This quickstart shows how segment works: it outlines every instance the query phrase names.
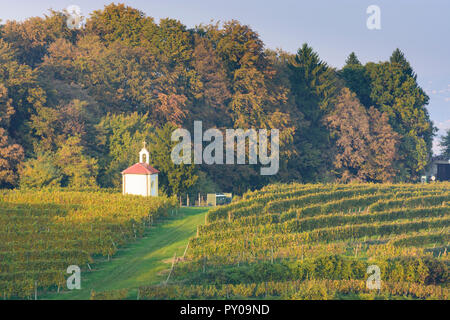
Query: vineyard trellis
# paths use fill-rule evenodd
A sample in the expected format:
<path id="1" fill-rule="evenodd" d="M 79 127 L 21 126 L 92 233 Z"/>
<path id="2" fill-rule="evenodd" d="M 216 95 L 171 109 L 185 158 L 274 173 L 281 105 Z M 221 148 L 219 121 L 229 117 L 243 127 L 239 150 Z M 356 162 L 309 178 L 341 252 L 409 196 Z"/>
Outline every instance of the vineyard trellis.
<path id="1" fill-rule="evenodd" d="M 76 265 L 91 268 L 90 264 L 95 256 L 113 256 L 119 247 L 142 236 L 155 219 L 165 216 L 176 206 L 176 199 L 163 197 L 149 198 L 134 196 L 125 196 L 107 192 L 43 191 L 16 191 L 1 191 L 0 196 L 0 292 L 4 298 L 14 297 L 28 298 L 35 294 L 38 289 L 55 289 L 59 292 L 63 286 L 67 277 L 66 270 L 69 265 Z"/>
<path id="2" fill-rule="evenodd" d="M 380 265 L 386 285 L 381 293 L 391 296 L 401 295 L 416 298 L 448 298 L 449 275 L 448 270 L 449 262 L 448 255 L 450 223 L 450 183 L 437 183 L 426 185 L 402 184 L 376 184 L 324 185 L 278 184 L 244 194 L 241 200 L 209 211 L 205 225 L 199 226 L 197 235 L 190 240 L 188 253 L 174 271 L 170 287 L 141 287 L 141 298 L 146 299 L 247 297 L 251 298 L 262 297 L 257 292 L 275 292 L 277 296 L 287 298 L 301 298 L 299 291 L 286 286 L 293 283 L 299 288 L 309 288 L 312 282 L 324 287 L 324 293 L 343 294 L 350 291 L 363 295 L 368 293 L 364 285 L 365 269 L 371 262 Z M 282 281 L 270 281 L 272 276 Z M 271 283 L 272 289 L 267 289 L 267 283 Z M 351 273 L 348 269 L 356 268 Z"/>

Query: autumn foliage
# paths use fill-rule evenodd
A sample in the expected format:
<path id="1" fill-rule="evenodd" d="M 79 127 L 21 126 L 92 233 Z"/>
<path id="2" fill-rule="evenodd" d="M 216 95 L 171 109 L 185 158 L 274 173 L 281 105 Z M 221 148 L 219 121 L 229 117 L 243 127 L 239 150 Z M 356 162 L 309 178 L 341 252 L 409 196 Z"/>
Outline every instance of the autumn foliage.
<path id="1" fill-rule="evenodd" d="M 270 182 L 297 181 L 307 182 L 328 181 L 413 181 L 424 171 L 429 161 L 434 130 L 426 108 L 429 98 L 417 84 L 416 75 L 401 51 L 397 49 L 388 62 L 362 64 L 352 52 L 341 71 L 329 66 L 308 44 L 302 44 L 295 54 L 268 49 L 254 29 L 235 20 L 198 26 L 190 29 L 178 20 L 167 18 L 157 22 L 137 9 L 121 4 L 112 4 L 91 13 L 82 29 L 67 29 L 65 13 L 52 11 L 43 18 L 37 17 L 22 21 L 7 21 L 0 29 L 0 186 L 5 187 L 87 186 L 116 187 L 115 174 L 137 160 L 133 157 L 121 156 L 119 150 L 135 155 L 143 139 L 157 138 L 153 133 L 167 125 L 192 129 L 194 120 L 202 120 L 205 128 L 275 128 L 280 130 L 280 172 L 274 177 L 260 177 L 256 166 L 200 166 L 179 176 L 192 176 L 196 190 L 245 192 L 248 188 L 258 188 Z M 166 190 L 192 191 L 163 173 Z M 115 166 L 113 156 L 122 158 Z M 155 166 L 168 167 L 163 163 L 151 163 Z M 148 140 L 150 147 L 157 142 Z M 139 117 L 146 121 L 134 121 Z"/>

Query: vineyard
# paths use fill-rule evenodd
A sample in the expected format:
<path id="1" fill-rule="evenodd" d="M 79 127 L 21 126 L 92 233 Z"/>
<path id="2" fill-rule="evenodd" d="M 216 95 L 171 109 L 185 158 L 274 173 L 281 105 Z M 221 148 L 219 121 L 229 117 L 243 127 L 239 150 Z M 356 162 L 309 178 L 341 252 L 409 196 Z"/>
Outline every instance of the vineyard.
<path id="1" fill-rule="evenodd" d="M 54 297 L 70 294 L 66 288 L 67 268 L 72 265 L 79 265 L 84 273 L 98 274 L 94 279 L 111 278 L 107 271 L 90 268 L 98 262 L 115 265 L 113 274 L 131 267 L 131 259 L 136 272 L 122 278 L 118 286 L 92 283 L 96 290 L 85 287 L 82 296 L 97 299 L 268 299 L 449 299 L 450 185 L 445 182 L 425 185 L 403 184 L 399 185 L 375 184 L 327 185 L 277 184 L 244 194 L 241 199 L 225 206 L 210 209 L 205 218 L 199 210 L 149 229 L 153 224 L 173 211 L 178 202 L 170 197 L 148 198 L 96 191 L 86 192 L 64 191 L 1 191 L 0 198 L 0 293 L 4 299 L 32 299 L 37 293 Z M 375 289 L 367 288 L 368 267 L 378 265 L 382 287 Z M 125 261 L 106 262 L 124 246 L 132 243 L 137 245 L 125 255 Z M 140 272 L 149 272 L 150 266 L 155 274 L 146 281 Z M 159 275 L 165 263 L 170 270 Z M 148 232 L 157 236 L 141 238 Z M 176 256 L 169 260 L 167 251 Z"/>
<path id="2" fill-rule="evenodd" d="M 241 199 L 226 206 L 210 209 L 205 224 L 198 227 L 196 236 L 191 239 L 185 257 L 177 259 L 170 283 L 161 285 L 143 286 L 139 289 L 141 299 L 229 299 L 233 298 L 330 299 L 352 298 L 363 299 L 449 299 L 449 269 L 450 183 L 437 183 L 426 185 L 403 184 L 399 185 L 380 184 L 320 185 L 284 184 L 270 185 L 258 191 L 246 193 Z M 381 287 L 373 290 L 366 288 L 367 268 L 372 265 L 379 266 Z"/>
<path id="3" fill-rule="evenodd" d="M 149 198 L 134 196 L 124 196 L 120 194 L 103 192 L 45 191 L 17 191 L 0 191 L 0 293 L 4 299 L 13 298 L 30 298 L 38 291 L 59 291 L 64 289 L 67 277 L 67 268 L 72 265 L 77 265 L 83 270 L 89 270 L 95 257 L 112 257 L 122 245 L 140 238 L 155 219 L 165 216 L 175 207 L 176 201 L 165 197 Z"/>

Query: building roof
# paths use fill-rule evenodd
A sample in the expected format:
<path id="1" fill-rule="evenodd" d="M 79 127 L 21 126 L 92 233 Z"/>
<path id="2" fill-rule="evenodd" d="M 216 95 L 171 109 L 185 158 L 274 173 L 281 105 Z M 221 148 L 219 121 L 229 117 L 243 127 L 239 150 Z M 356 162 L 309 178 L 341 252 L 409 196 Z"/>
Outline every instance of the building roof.
<path id="1" fill-rule="evenodd" d="M 436 156 L 432 157 L 432 161 L 450 161 L 450 158 L 446 156 L 442 155 L 438 155 L 440 156 Z"/>
<path id="2" fill-rule="evenodd" d="M 148 164 L 146 163 L 137 163 L 123 171 L 122 170 L 122 174 L 155 174 L 159 173 L 159 171 Z"/>

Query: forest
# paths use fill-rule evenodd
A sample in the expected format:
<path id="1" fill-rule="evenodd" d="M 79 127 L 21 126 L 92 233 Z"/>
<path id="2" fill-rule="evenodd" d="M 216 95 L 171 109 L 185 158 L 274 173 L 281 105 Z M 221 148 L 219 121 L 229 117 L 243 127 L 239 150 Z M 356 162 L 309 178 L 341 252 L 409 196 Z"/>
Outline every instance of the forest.
<path id="1" fill-rule="evenodd" d="M 296 53 L 267 49 L 256 30 L 235 20 L 187 28 L 182 22 L 168 18 L 157 21 L 139 10 L 122 4 L 110 4 L 90 15 L 81 29 L 68 29 L 64 12 L 51 11 L 43 17 L 35 17 L 22 21 L 5 21 L 0 25 L 0 188 L 120 188 L 122 170 L 135 163 L 143 141 L 149 146 L 151 164 L 160 171 L 160 189 L 167 195 L 202 192 L 230 192 L 241 194 L 249 189 L 253 190 L 269 183 L 298 181 L 302 183 L 353 182 L 416 182 L 428 165 L 432 155 L 432 143 L 436 130 L 426 109 L 430 99 L 417 82 L 417 75 L 400 49 L 394 49 L 388 61 L 361 63 L 354 52 L 350 53 L 341 70 L 328 65 L 313 48 L 299 39 L 299 48 Z M 280 129 L 280 167 L 277 176 L 261 176 L 259 165 L 174 165 L 169 156 L 174 144 L 169 137 L 176 128 L 192 129 L 194 121 L 202 121 L 205 128 Z M 443 139 L 444 152 L 450 154 L 449 135 Z"/>

